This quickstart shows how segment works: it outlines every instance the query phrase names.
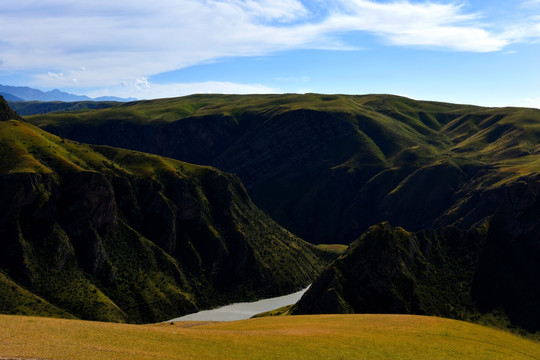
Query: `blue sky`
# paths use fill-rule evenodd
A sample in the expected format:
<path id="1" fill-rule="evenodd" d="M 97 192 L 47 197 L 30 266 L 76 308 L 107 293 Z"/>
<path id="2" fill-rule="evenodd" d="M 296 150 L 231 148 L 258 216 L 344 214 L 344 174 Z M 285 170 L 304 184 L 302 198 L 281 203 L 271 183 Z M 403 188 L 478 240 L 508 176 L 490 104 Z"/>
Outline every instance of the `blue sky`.
<path id="1" fill-rule="evenodd" d="M 47 90 L 56 89 L 95 97 L 109 95 L 145 99 L 179 96 L 194 93 L 266 93 L 307 92 L 356 94 L 388 93 L 423 99 L 493 106 L 540 106 L 540 0 L 491 1 L 355 0 L 149 0 L 98 0 L 87 2 L 68 0 L 19 0 L 2 5 L 0 18 L 0 84 L 26 86 Z"/>

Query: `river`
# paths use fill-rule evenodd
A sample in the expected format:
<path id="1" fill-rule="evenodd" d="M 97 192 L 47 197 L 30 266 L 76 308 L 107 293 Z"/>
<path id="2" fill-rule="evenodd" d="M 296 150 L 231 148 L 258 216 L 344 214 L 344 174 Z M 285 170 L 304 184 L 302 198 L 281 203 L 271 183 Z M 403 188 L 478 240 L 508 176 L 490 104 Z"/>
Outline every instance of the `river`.
<path id="1" fill-rule="evenodd" d="M 254 315 L 296 303 L 308 289 L 310 287 L 288 295 L 265 299 L 253 302 L 236 303 L 210 310 L 206 310 L 190 314 L 170 320 L 168 322 L 185 321 L 231 321 L 247 319 L 251 318 Z"/>

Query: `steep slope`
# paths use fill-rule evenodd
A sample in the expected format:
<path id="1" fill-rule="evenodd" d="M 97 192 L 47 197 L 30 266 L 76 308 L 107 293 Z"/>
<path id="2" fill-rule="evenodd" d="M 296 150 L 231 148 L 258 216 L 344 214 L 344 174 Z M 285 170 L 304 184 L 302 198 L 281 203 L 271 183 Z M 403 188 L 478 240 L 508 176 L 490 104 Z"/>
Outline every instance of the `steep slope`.
<path id="1" fill-rule="evenodd" d="M 492 225 L 466 231 L 450 227 L 411 233 L 401 228 L 384 223 L 373 226 L 351 245 L 345 253 L 323 272 L 293 309 L 292 314 L 353 313 L 385 313 L 433 315 L 464 320 L 486 322 L 499 326 L 519 327 L 534 333 L 540 330 L 540 314 L 538 303 L 540 296 L 540 284 L 536 275 L 540 273 L 538 240 L 529 236 L 525 240 L 518 234 L 509 234 L 507 221 L 501 226 L 498 220 Z M 534 233 L 538 232 L 540 221 L 535 218 Z"/>
<path id="2" fill-rule="evenodd" d="M 16 296 L 28 297 L 30 292 L 62 311 L 80 318 L 113 321 L 148 322 L 164 320 L 192 311 L 233 301 L 286 293 L 310 283 L 321 268 L 326 254 L 284 230 L 254 206 L 238 178 L 209 167 L 203 167 L 142 153 L 100 146 L 90 146 L 61 139 L 29 124 L 16 120 L 0 122 L 0 268 L 4 277 L 23 289 Z"/>
<path id="3" fill-rule="evenodd" d="M 0 121 L 4 121 L 12 119 L 21 120 L 22 120 L 20 116 L 14 111 L 9 106 L 5 100 L 1 95 L 0 98 Z"/>
<path id="4" fill-rule="evenodd" d="M 441 131 L 444 124 L 475 108 L 456 105 L 415 101 L 392 96 L 332 96 L 309 94 L 305 95 L 253 95 L 247 96 L 199 95 L 182 98 L 140 102 L 92 112 L 56 114 L 31 117 L 30 121 L 58 135 L 84 142 L 104 144 L 154 153 L 195 163 L 213 165 L 223 170 L 235 173 L 242 179 L 255 202 L 286 228 L 314 243 L 335 242 L 349 243 L 370 225 L 386 217 L 387 210 L 397 206 L 390 198 L 380 209 L 381 197 L 389 193 L 413 172 L 442 159 L 453 176 L 461 176 L 454 163 L 462 160 L 449 158 L 445 151 L 454 145 Z M 447 198 L 458 180 L 451 180 L 443 192 L 434 194 L 442 201 L 439 211 L 452 200 Z"/>
<path id="5" fill-rule="evenodd" d="M 64 137 L 91 143 L 99 143 L 145 151 L 196 163 L 213 165 L 238 175 L 245 184 L 254 202 L 290 231 L 313 243 L 341 242 L 350 243 L 370 226 L 385 220 L 413 231 L 435 226 L 454 225 L 465 228 L 492 215 L 494 210 L 488 205 L 471 211 L 470 206 L 478 191 L 505 178 L 512 178 L 528 170 L 522 167 L 517 174 L 506 162 L 520 159 L 533 164 L 537 160 L 526 157 L 538 154 L 540 110 L 509 108 L 493 109 L 462 105 L 418 101 L 390 95 L 351 96 L 307 94 L 303 95 L 197 95 L 181 98 L 138 102 L 97 111 L 30 117 L 33 123 Z"/>
<path id="6" fill-rule="evenodd" d="M 328 301 L 336 311 L 374 311 L 397 312 L 432 313 L 459 318 L 493 317 L 532 331 L 540 328 L 538 314 L 540 281 L 538 277 L 540 253 L 538 222 L 540 198 L 540 110 L 520 108 L 488 108 L 420 101 L 387 95 L 350 96 L 306 94 L 251 96 L 202 95 L 137 103 L 91 112 L 34 117 L 31 121 L 62 136 L 141 149 L 181 159 L 213 165 L 236 174 L 243 180 L 254 202 L 294 233 L 314 243 L 350 243 L 368 231 L 375 224 L 384 222 L 407 229 L 404 236 L 390 229 L 383 245 L 374 247 L 354 246 L 373 253 L 371 262 L 362 255 L 352 256 L 345 268 L 352 269 L 342 285 L 339 267 L 334 275 L 323 275 L 324 285 L 313 285 L 313 289 L 336 289 L 338 295 Z M 415 245 L 409 254 L 400 250 L 403 243 Z M 372 299 L 364 299 L 366 289 L 375 294 Z M 305 312 L 317 310 L 314 299 Z M 387 289 L 378 294 L 379 285 Z M 325 299 L 321 307 L 327 309 Z"/>

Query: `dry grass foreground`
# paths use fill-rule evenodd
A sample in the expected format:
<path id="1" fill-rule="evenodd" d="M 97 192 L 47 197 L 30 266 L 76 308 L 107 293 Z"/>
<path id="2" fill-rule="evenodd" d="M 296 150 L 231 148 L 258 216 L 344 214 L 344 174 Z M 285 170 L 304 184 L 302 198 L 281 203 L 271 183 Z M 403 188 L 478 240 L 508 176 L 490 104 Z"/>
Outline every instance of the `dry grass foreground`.
<path id="1" fill-rule="evenodd" d="M 483 359 L 540 359 L 540 344 L 508 333 L 464 322 L 432 317 L 397 315 L 322 315 L 261 318 L 227 323 L 189 322 L 170 324 L 134 325 L 16 316 L 0 316 L 0 359 L 131 359 L 296 359 Z"/>

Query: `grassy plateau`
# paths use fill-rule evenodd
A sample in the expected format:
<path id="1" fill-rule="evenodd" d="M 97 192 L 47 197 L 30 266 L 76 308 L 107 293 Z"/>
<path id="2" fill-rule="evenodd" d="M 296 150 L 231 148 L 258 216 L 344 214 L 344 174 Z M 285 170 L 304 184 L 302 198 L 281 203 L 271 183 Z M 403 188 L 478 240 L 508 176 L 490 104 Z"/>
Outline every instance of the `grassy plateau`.
<path id="1" fill-rule="evenodd" d="M 272 317 L 225 323 L 185 322 L 145 325 L 131 325 L 70 320 L 13 316 L 0 316 L 0 357 L 43 359 L 131 359 L 300 359 L 430 359 L 515 359 L 538 359 L 540 355 L 540 344 L 508 333 L 468 323 L 443 318 L 402 315 L 323 315 L 315 316 Z"/>

